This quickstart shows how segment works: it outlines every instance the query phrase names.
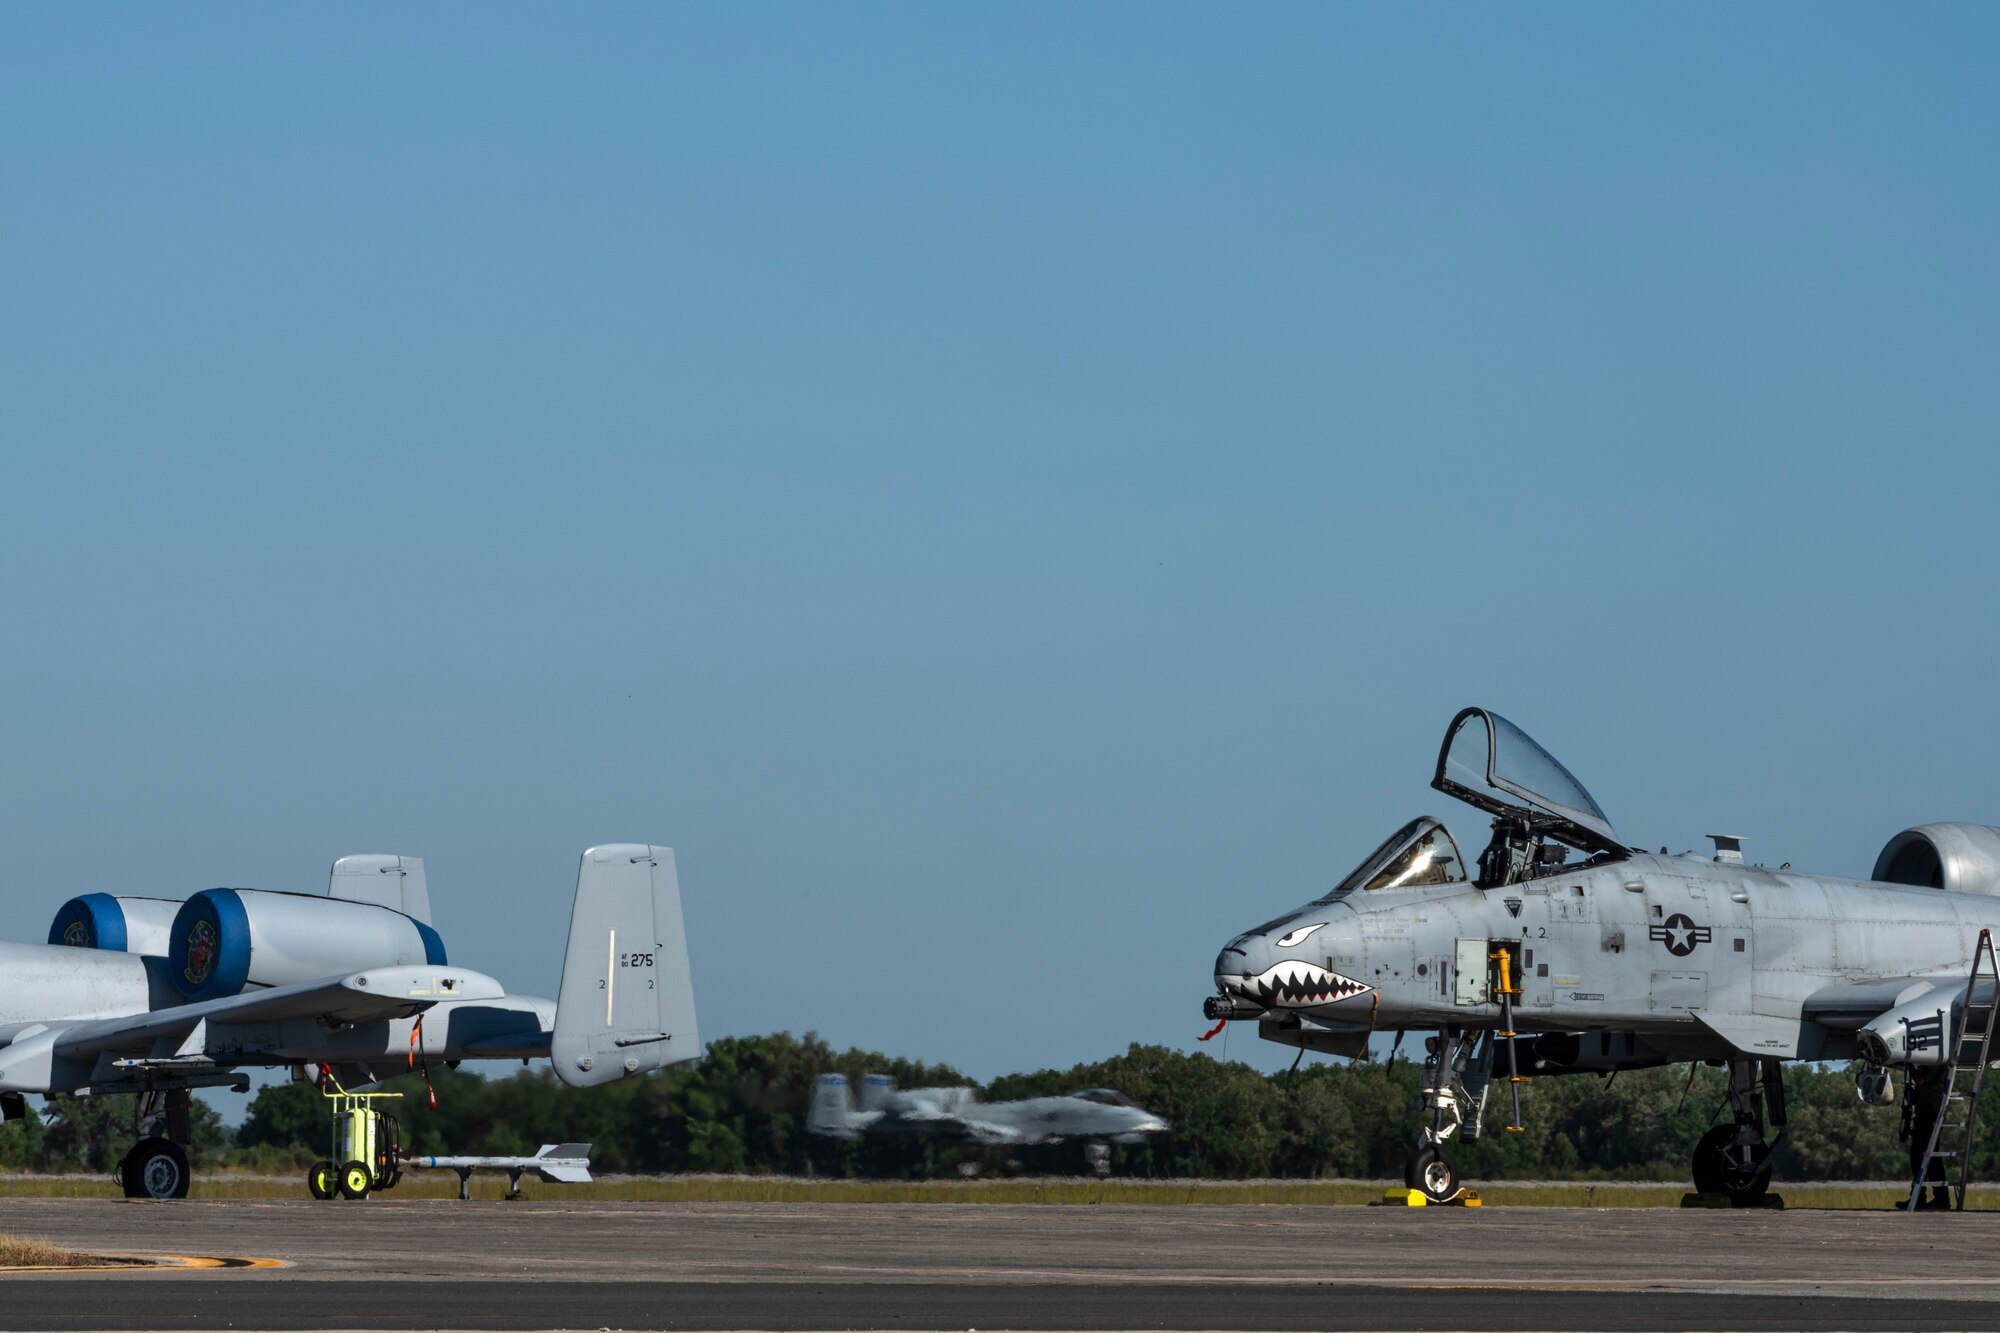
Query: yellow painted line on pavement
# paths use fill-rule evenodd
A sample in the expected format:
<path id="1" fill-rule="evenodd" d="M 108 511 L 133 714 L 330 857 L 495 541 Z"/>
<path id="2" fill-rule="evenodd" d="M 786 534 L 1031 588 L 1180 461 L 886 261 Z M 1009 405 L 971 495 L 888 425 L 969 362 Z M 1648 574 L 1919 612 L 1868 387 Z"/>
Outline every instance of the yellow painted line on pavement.
<path id="1" fill-rule="evenodd" d="M 0 1266 L 0 1275 L 85 1273 L 100 1275 L 112 1273 L 156 1273 L 170 1271 L 275 1269 L 291 1266 L 287 1261 L 273 1258 L 242 1256 L 211 1256 L 163 1254 L 143 1255 L 93 1255 L 101 1262 L 69 1265 Z"/>

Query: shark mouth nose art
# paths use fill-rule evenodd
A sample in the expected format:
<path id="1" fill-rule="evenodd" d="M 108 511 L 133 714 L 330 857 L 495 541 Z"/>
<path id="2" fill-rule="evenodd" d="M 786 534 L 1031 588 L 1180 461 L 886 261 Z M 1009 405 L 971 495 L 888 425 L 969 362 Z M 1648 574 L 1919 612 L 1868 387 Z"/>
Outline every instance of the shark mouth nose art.
<path id="1" fill-rule="evenodd" d="M 1245 975 L 1233 979 L 1240 990 L 1264 1004 L 1300 1006 L 1321 1004 L 1348 998 L 1369 992 L 1373 987 L 1314 964 L 1298 960 L 1288 960 L 1276 964 L 1253 976 Z"/>

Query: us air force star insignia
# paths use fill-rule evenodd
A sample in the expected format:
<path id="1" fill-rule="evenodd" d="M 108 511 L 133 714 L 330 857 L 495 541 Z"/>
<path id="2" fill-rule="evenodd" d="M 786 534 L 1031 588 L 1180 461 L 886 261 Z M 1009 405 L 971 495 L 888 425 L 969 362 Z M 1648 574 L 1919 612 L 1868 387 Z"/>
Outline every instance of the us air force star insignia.
<path id="1" fill-rule="evenodd" d="M 1522 898 L 1509 897 L 1503 900 L 1511 917 L 1518 918 L 1523 902 Z"/>
<path id="2" fill-rule="evenodd" d="M 1686 914 L 1676 913 L 1663 922 L 1649 927 L 1649 939 L 1665 944 L 1671 954 L 1677 957 L 1684 957 L 1692 953 L 1698 945 L 1710 942 L 1712 938 L 1711 928 L 1697 925 Z"/>

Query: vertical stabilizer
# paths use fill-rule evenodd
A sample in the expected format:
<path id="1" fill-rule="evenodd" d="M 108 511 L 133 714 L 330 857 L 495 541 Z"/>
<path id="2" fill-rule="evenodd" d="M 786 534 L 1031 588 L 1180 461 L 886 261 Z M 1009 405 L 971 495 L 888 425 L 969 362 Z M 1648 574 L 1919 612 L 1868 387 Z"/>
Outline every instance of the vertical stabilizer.
<path id="1" fill-rule="evenodd" d="M 883 1112 L 896 1088 L 892 1077 L 880 1074 L 869 1074 L 864 1076 L 860 1093 L 860 1109 L 864 1112 Z"/>
<path id="2" fill-rule="evenodd" d="M 586 850 L 581 862 L 551 1048 L 552 1063 L 559 1079 L 572 1086 L 592 1086 L 701 1057 L 673 849 L 639 844 L 615 844 Z"/>
<path id="3" fill-rule="evenodd" d="M 808 1131 L 820 1135 L 852 1139 L 855 1135 L 853 1098 L 846 1077 L 835 1073 L 821 1076 L 817 1085 L 807 1124 Z"/>
<path id="4" fill-rule="evenodd" d="M 424 865 L 422 858 L 383 854 L 359 854 L 342 857 L 333 863 L 329 879 L 328 895 L 333 898 L 373 904 L 403 913 L 426 925 L 432 924 Z"/>

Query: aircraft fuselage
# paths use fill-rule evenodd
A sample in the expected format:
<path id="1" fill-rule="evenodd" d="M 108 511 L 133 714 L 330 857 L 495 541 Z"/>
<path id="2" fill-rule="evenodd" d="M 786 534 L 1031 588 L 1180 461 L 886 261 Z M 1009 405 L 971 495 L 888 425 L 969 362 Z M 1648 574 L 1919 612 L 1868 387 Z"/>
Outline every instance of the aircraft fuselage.
<path id="1" fill-rule="evenodd" d="M 1854 1056 L 1853 1026 L 1897 1002 L 1903 983 L 1885 992 L 1868 984 L 1922 972 L 1964 976 L 1980 929 L 2000 930 L 2000 900 L 1986 895 L 1827 878 L 1684 856 L 1642 855 L 1487 889 L 1466 882 L 1354 892 L 1303 907 L 1230 942 L 1216 961 L 1217 988 L 1248 1018 L 1260 1007 L 1262 1035 L 1291 1044 L 1354 1055 L 1368 1033 L 1408 1029 L 1498 1027 L 1501 1013 L 1490 958 L 1507 944 L 1518 1032 L 1634 1031 L 1679 1060 L 1748 1052 L 1777 1058 L 1840 1059 Z"/>

